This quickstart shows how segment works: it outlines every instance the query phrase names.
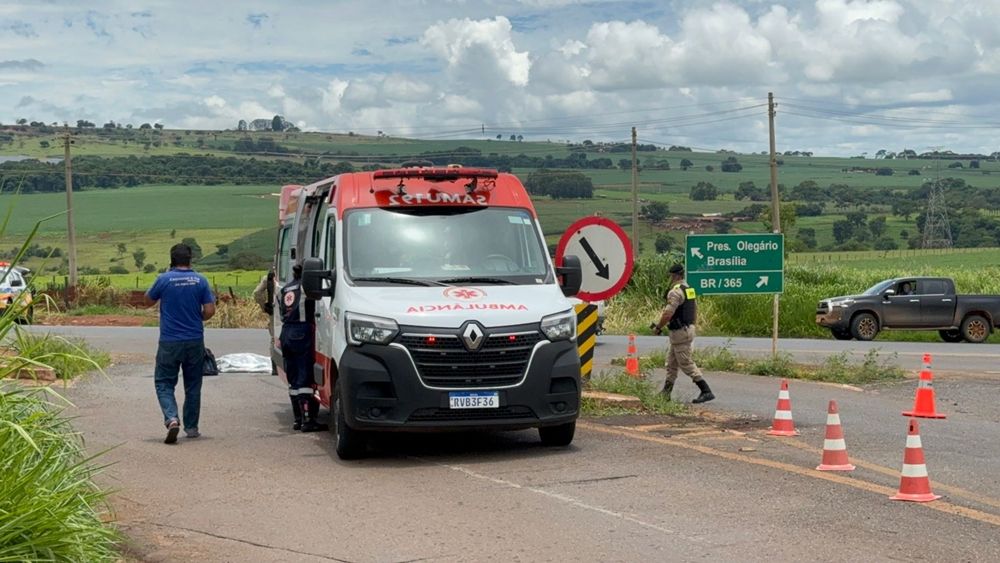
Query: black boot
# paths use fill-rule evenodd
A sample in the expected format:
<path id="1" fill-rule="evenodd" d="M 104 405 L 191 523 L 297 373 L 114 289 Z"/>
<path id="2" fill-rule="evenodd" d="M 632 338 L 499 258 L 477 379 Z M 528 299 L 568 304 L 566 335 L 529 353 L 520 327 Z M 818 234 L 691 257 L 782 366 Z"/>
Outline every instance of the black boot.
<path id="1" fill-rule="evenodd" d="M 691 402 L 696 404 L 707 402 L 715 399 L 715 397 L 706 381 L 702 379 L 695 382 L 701 391 L 700 395 Z"/>
<path id="2" fill-rule="evenodd" d="M 324 431 L 328 430 L 328 424 L 317 422 L 319 411 L 319 401 L 313 396 L 309 396 L 303 400 L 303 406 L 306 410 L 305 415 L 305 421 L 302 427 L 302 432 L 311 432 Z"/>
<path id="3" fill-rule="evenodd" d="M 660 392 L 669 400 L 671 400 L 671 396 L 674 385 L 674 381 L 666 381 L 663 390 Z"/>
<path id="4" fill-rule="evenodd" d="M 290 396 L 292 407 L 293 414 L 294 418 L 293 430 L 297 431 L 301 430 L 302 426 L 303 419 L 302 406 L 298 396 Z"/>

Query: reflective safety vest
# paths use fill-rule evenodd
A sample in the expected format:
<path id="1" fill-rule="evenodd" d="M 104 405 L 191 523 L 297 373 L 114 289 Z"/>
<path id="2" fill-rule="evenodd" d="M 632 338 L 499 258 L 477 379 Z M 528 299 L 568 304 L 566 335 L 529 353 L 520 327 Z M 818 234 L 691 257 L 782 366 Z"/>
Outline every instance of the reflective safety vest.
<path id="1" fill-rule="evenodd" d="M 683 283 L 678 283 L 672 289 L 680 289 L 684 299 L 680 306 L 675 310 L 671 319 L 668 325 L 668 329 L 675 330 L 680 329 L 695 324 L 697 312 L 696 293 L 694 289 Z"/>

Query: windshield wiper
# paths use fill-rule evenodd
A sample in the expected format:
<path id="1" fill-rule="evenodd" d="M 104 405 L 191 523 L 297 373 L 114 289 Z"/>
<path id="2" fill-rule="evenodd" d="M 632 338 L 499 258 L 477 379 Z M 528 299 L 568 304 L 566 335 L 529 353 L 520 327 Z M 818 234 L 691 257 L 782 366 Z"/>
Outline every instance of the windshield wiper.
<path id="1" fill-rule="evenodd" d="M 357 282 L 383 282 L 388 283 L 412 285 L 429 287 L 430 286 L 439 286 L 446 285 L 445 283 L 432 280 L 426 280 L 413 278 L 395 277 L 360 277 L 351 279 Z"/>
<path id="2" fill-rule="evenodd" d="M 516 282 L 500 278 L 484 277 L 458 277 L 441 280 L 441 283 L 448 284 L 462 283 L 485 284 L 512 285 L 517 285 Z"/>

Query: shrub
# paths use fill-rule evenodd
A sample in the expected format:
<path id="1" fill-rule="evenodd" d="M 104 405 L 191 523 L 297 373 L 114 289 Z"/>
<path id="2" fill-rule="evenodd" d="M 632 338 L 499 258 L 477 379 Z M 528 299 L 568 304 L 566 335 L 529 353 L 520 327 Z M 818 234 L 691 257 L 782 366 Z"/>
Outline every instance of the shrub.
<path id="1" fill-rule="evenodd" d="M 0 537 L 0 561 L 118 561 L 115 545 L 119 538 L 115 530 L 104 525 L 102 520 L 110 511 L 106 501 L 106 494 L 90 482 L 97 470 L 87 462 L 81 438 L 55 408 L 41 398 L 41 391 L 0 391 L 0 458 L 3 462 L 3 469 L 0 473 L 0 512 L 3 516 Z"/>
<path id="2" fill-rule="evenodd" d="M 119 275 L 124 274 L 128 274 L 130 270 L 121 265 L 114 265 L 109 268 L 108 271 L 109 274 L 115 274 Z"/>

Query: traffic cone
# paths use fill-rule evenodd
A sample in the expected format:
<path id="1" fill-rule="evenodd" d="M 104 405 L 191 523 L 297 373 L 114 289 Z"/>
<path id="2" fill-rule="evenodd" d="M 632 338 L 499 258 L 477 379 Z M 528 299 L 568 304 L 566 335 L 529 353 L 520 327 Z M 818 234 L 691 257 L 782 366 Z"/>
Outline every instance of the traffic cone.
<path id="1" fill-rule="evenodd" d="M 890 498 L 896 500 L 919 502 L 927 502 L 942 498 L 932 493 L 921 442 L 917 420 L 911 417 L 909 427 L 898 493 Z"/>
<path id="2" fill-rule="evenodd" d="M 932 374 L 930 370 L 921 370 L 919 378 L 919 382 L 915 397 L 913 409 L 902 413 L 905 416 L 923 418 L 944 419 L 947 415 L 936 412 L 935 401 L 935 394 L 932 381 Z"/>
<path id="3" fill-rule="evenodd" d="M 931 354 L 925 353 L 922 358 L 923 365 L 923 369 L 929 371 L 931 370 L 932 358 Z"/>
<path id="4" fill-rule="evenodd" d="M 825 439 L 821 464 L 815 469 L 823 471 L 853 471 L 856 467 L 849 463 L 847 451 L 837 405 L 836 400 L 830 400 L 829 405 Z"/>
<path id="5" fill-rule="evenodd" d="M 778 398 L 777 405 L 771 429 L 769 430 L 768 435 L 779 436 L 798 436 L 799 432 L 795 430 L 792 417 L 790 397 L 789 393 L 787 380 L 783 379 L 781 385 Z"/>
<path id="6" fill-rule="evenodd" d="M 626 371 L 630 376 L 637 377 L 639 373 L 639 364 L 637 356 L 635 336 L 634 334 L 629 334 L 629 340 L 626 363 Z"/>

